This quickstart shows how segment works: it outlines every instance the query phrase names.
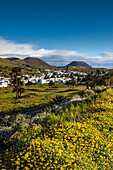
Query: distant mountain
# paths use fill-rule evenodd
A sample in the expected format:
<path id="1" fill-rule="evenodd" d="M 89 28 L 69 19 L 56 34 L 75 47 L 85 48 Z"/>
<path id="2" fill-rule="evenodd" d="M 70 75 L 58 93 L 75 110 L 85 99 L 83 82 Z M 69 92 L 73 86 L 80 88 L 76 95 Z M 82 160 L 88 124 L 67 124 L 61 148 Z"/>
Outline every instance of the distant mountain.
<path id="1" fill-rule="evenodd" d="M 10 58 L 0 58 L 0 66 L 3 67 L 9 66 L 10 67 L 20 66 L 23 67 L 28 67 L 32 68 L 34 67 L 49 68 L 53 68 L 53 66 L 50 66 L 49 64 L 38 58 L 32 57 L 28 57 L 24 59 L 21 59 L 14 57 Z M 82 61 L 73 61 L 67 65 L 62 67 L 63 68 L 71 66 L 82 67 L 91 68 L 91 66 L 86 63 Z M 54 66 L 55 69 L 57 67 L 55 66 Z M 61 66 L 60 67 L 61 69 Z"/>
<path id="2" fill-rule="evenodd" d="M 49 65 L 49 64 L 38 58 L 30 57 L 28 57 L 24 59 L 20 59 L 15 57 L 10 57 L 12 58 L 0 58 L 0 66 L 5 67 L 7 66 L 12 67 L 18 66 L 25 67 L 31 67 L 31 68 L 35 67 L 35 66 L 44 68 L 48 68 L 53 67 Z"/>
<path id="3" fill-rule="evenodd" d="M 65 66 L 67 67 L 71 66 L 82 67 L 93 68 L 91 66 L 86 63 L 82 61 L 73 61 L 67 65 Z"/>
<path id="4" fill-rule="evenodd" d="M 46 68 L 51 67 L 49 64 L 38 58 L 32 57 L 28 57 L 24 59 L 25 62 L 32 65 L 37 66 L 39 66 L 48 67 Z"/>

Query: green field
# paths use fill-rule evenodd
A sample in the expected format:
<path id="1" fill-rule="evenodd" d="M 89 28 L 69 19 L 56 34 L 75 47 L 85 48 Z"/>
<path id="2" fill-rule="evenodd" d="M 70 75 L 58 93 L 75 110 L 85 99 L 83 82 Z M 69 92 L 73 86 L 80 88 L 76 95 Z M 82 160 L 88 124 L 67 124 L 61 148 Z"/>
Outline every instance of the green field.
<path id="1" fill-rule="evenodd" d="M 26 92 L 22 93 L 22 97 L 18 99 L 15 99 L 16 94 L 14 93 L 12 93 L 13 87 L 1 88 L 0 89 L 0 117 L 1 119 L 8 115 L 16 115 L 19 113 L 27 115 L 32 116 L 32 112 L 35 111 L 35 113 L 41 112 L 40 110 L 44 110 L 46 107 L 51 105 L 52 98 L 55 98 L 57 94 L 57 96 L 63 96 L 67 100 L 73 96 L 75 94 L 82 94 L 86 87 L 85 86 L 71 87 L 67 87 L 66 85 L 62 84 L 57 84 L 53 87 L 49 87 L 48 83 L 44 85 L 31 85 L 30 87 L 24 86 L 25 91 Z M 3 120 L 1 123 L 3 124 Z M 5 122 L 8 123 L 8 122 L 9 121 Z"/>

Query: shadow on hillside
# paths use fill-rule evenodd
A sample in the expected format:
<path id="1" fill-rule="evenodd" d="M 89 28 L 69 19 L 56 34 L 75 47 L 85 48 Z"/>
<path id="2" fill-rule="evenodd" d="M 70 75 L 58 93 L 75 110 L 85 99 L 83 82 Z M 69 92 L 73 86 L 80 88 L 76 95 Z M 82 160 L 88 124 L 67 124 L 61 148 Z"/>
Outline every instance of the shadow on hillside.
<path id="1" fill-rule="evenodd" d="M 48 89 L 41 90 L 39 89 L 26 89 L 26 91 L 30 91 L 39 92 L 44 92 L 52 90 L 48 88 Z"/>
<path id="2" fill-rule="evenodd" d="M 0 117 L 3 116 L 4 117 L 6 115 L 15 115 L 19 113 L 29 115 L 35 116 L 31 113 L 34 113 L 32 112 L 37 110 L 37 113 L 43 111 L 45 108 L 50 106 L 50 102 L 48 103 L 37 105 L 36 105 L 29 107 L 20 107 L 17 109 L 13 109 L 9 111 L 4 111 L 0 113 L 1 116 Z"/>
<path id="3" fill-rule="evenodd" d="M 69 92 L 74 92 L 79 90 L 76 89 L 68 89 L 68 90 L 56 92 L 58 93 L 62 93 Z"/>
<path id="4" fill-rule="evenodd" d="M 32 91 L 39 92 L 43 92 L 43 90 L 37 89 L 26 89 L 26 91 Z"/>

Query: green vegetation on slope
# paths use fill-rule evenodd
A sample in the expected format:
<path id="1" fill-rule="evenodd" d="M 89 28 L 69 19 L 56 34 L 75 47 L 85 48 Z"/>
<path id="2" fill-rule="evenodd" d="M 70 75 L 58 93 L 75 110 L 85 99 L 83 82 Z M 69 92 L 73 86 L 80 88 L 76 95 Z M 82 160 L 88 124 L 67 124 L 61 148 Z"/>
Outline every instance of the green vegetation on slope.
<path id="1" fill-rule="evenodd" d="M 27 127 L 20 130 L 21 134 L 20 138 L 16 144 L 8 148 L 4 154 L 0 158 L 0 164 L 3 169 L 29 169 L 27 170 L 34 169 L 40 170 L 47 169 L 59 169 L 63 170 L 70 169 L 81 170 L 79 169 L 88 170 L 109 169 L 109 170 L 113 169 L 112 159 L 113 155 L 113 102 L 113 88 L 97 95 L 92 96 L 81 103 L 77 105 L 72 105 L 64 111 L 57 113 L 51 113 L 47 118 L 42 121 L 37 130 L 31 129 Z M 8 143 L 5 140 L 4 143 Z"/>

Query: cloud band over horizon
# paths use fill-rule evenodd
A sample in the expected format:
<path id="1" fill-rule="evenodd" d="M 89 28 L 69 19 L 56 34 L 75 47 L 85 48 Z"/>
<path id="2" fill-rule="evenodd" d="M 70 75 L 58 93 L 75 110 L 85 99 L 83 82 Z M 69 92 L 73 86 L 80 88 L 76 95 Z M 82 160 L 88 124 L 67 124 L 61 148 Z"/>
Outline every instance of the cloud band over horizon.
<path id="1" fill-rule="evenodd" d="M 58 66 L 62 66 L 66 65 L 72 61 L 82 61 L 86 62 L 92 66 L 95 67 L 102 67 L 113 68 L 113 53 L 111 52 L 104 52 L 97 55 L 99 56 L 92 56 L 81 54 L 77 51 L 67 50 L 60 50 L 54 49 L 56 50 L 43 49 L 45 48 L 40 49 L 36 49 L 35 45 L 26 43 L 16 43 L 12 41 L 8 40 L 6 40 L 2 37 L 0 37 L 0 57 L 3 58 L 17 57 L 21 59 L 23 59 L 27 57 L 36 57 L 41 59 L 49 63 L 47 64 Z"/>

